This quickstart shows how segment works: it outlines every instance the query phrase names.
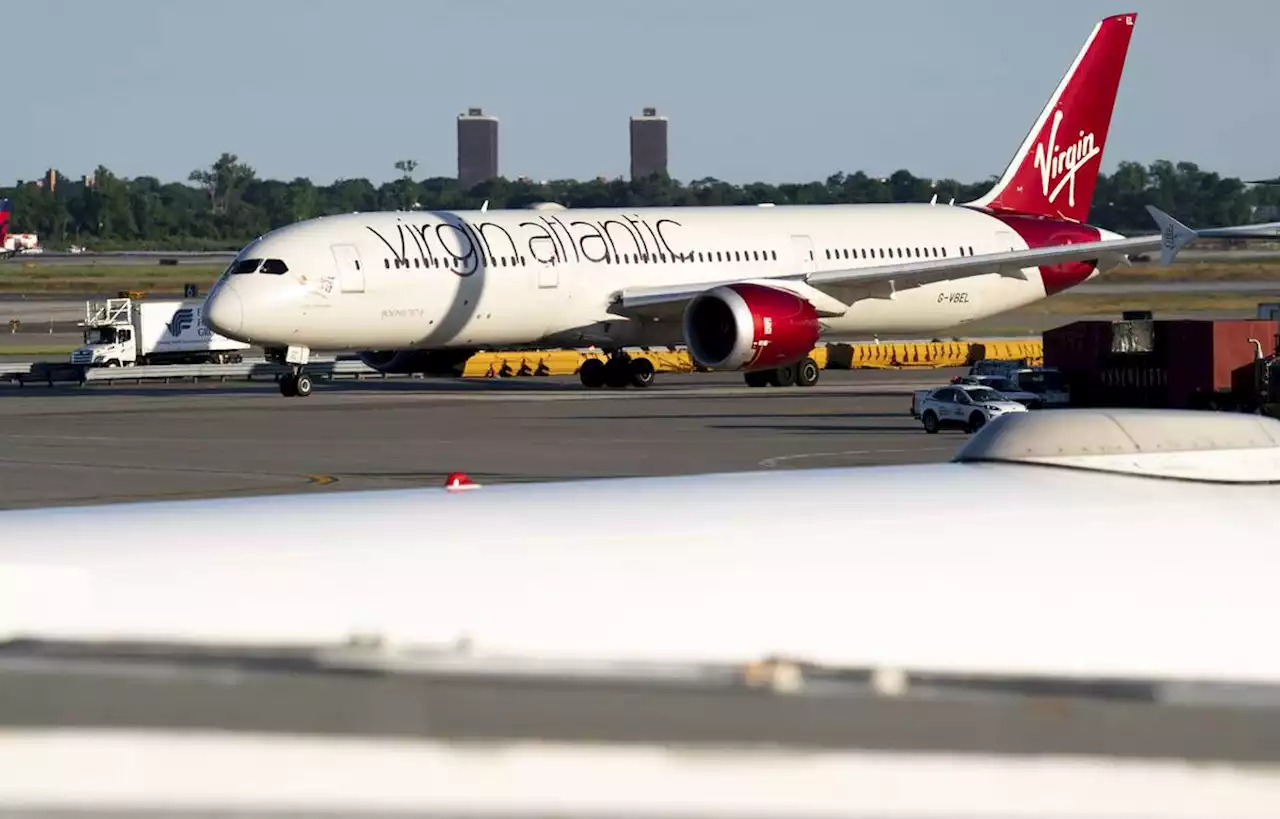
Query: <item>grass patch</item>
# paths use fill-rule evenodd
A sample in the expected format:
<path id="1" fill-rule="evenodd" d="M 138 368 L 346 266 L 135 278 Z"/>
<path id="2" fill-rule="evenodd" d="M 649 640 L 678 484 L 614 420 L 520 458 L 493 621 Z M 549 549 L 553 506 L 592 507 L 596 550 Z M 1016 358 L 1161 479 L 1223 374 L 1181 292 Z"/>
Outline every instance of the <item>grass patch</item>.
<path id="1" fill-rule="evenodd" d="M 1020 309 L 1018 313 L 1026 315 L 1062 315 L 1081 316 L 1100 315 L 1119 318 L 1124 310 L 1150 310 L 1157 318 L 1162 313 L 1215 312 L 1247 312 L 1254 315 L 1261 300 L 1257 293 L 1137 293 L 1129 295 L 1092 294 L 1067 292 L 1053 296 Z"/>
<path id="2" fill-rule="evenodd" d="M 12 357 L 17 356 L 43 356 L 68 355 L 80 345 L 15 345 L 11 346 L 0 346 L 0 356 Z"/>
<path id="3" fill-rule="evenodd" d="M 1147 263 L 1136 263 L 1128 267 L 1119 267 L 1098 278 L 1098 283 L 1115 282 L 1192 282 L 1199 281 L 1232 282 L 1280 281 L 1280 260 L 1258 260 L 1216 261 L 1186 262 L 1164 267 Z"/>
<path id="4" fill-rule="evenodd" d="M 56 263 L 43 264 L 26 262 L 0 265 L 0 294 L 47 294 L 86 295 L 131 290 L 147 292 L 181 293 L 185 284 L 196 284 L 202 293 L 207 292 L 226 265 L 185 265 L 163 266 L 156 264 L 115 265 L 71 263 L 66 264 Z"/>

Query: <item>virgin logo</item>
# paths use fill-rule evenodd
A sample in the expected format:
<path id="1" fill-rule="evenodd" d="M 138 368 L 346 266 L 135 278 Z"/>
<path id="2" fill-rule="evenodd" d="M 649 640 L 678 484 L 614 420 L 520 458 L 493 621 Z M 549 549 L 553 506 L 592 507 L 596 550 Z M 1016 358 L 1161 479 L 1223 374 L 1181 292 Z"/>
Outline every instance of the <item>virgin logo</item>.
<path id="1" fill-rule="evenodd" d="M 1056 110 L 1049 135 L 1047 151 L 1044 143 L 1037 144 L 1034 162 L 1034 167 L 1040 170 L 1043 195 L 1053 204 L 1066 186 L 1068 193 L 1068 205 L 1075 206 L 1075 181 L 1077 172 L 1090 160 L 1100 155 L 1101 149 L 1096 145 L 1093 132 L 1080 131 L 1078 140 L 1064 148 L 1057 143 L 1058 130 L 1063 116 L 1062 110 Z"/>

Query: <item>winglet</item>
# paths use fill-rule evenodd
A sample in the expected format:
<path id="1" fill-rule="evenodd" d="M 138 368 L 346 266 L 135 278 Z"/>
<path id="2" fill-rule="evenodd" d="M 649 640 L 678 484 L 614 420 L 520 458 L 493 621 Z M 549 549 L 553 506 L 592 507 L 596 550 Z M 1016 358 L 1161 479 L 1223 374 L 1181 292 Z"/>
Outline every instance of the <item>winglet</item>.
<path id="1" fill-rule="evenodd" d="M 1147 205 L 1146 208 L 1159 227 L 1162 237 L 1161 264 L 1166 266 L 1172 263 L 1182 248 L 1197 237 L 1197 233 L 1174 218 L 1151 205 Z"/>

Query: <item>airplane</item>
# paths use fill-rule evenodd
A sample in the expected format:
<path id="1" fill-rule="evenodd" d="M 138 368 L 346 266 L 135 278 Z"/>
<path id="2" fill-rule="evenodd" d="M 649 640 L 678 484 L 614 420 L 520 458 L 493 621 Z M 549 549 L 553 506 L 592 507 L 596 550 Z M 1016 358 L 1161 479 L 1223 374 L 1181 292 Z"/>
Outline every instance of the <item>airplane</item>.
<path id="1" fill-rule="evenodd" d="M 813 385 L 821 372 L 809 354 L 819 339 L 857 338 L 879 333 L 931 332 L 986 318 L 1067 290 L 1141 253 L 1162 248 L 1162 236 L 1127 237 L 1086 224 L 1136 15 L 1128 12 L 1098 21 L 997 183 L 982 197 L 964 204 L 914 203 L 841 205 L 386 212 L 337 215 L 302 221 L 261 236 L 242 249 L 206 297 L 205 320 L 217 333 L 265 347 L 269 358 L 291 365 L 279 388 L 285 396 L 309 396 L 313 383 L 304 370 L 312 350 L 356 350 L 367 365 L 383 372 L 451 375 L 477 350 L 596 346 L 609 355 L 584 363 L 579 376 L 585 387 L 648 387 L 655 378 L 652 363 L 625 351 L 638 346 L 684 346 L 703 369 L 741 371 L 748 385 Z"/>
<path id="2" fill-rule="evenodd" d="M 1070 753 L 1009 754 L 837 748 L 594 741 L 458 736 L 455 713 L 432 736 L 401 736 L 383 701 L 417 675 L 505 692 L 544 691 L 558 683 L 583 692 L 621 682 L 629 698 L 655 690 L 694 690 L 720 705 L 742 683 L 767 689 L 746 700 L 770 711 L 770 696 L 802 696 L 811 678 L 870 680 L 869 697 L 901 698 L 918 682 L 1026 691 L 1152 691 L 1140 707 L 1150 721 L 1164 694 L 1204 682 L 1218 702 L 1239 684 L 1254 697 L 1280 682 L 1280 652 L 1265 650 L 1280 612 L 1269 512 L 1280 499 L 1280 420 L 1254 415 L 1182 411 L 1077 409 L 1006 415 L 967 441 L 950 463 L 483 486 L 455 473 L 439 488 L 0 511 L 0 675 L 18 695 L 0 724 L 0 812 L 135 813 L 144 809 L 262 816 L 333 811 L 529 816 L 614 814 L 743 816 L 743 805 L 765 804 L 790 816 L 1042 814 L 1045 789 L 1068 794 L 1056 815 L 1112 816 L 1118 803 L 1149 816 L 1266 816 L 1280 784 L 1267 771 Z M 322 690 L 345 706 L 335 719 L 282 729 L 272 710 Z M 662 509 L 641 527 L 618 526 L 617 498 L 637 508 Z M 806 706 L 848 710 L 855 702 L 819 685 Z M 999 531 L 979 523 L 994 501 L 1001 504 Z M 275 695 L 265 703 L 237 705 L 266 684 Z M 901 722 L 914 710 L 906 701 L 887 705 Z M 415 714 L 450 705 L 446 703 L 411 702 Z M 56 692 L 39 688 L 42 677 L 62 680 Z M 104 546 L 103 531 L 128 532 Z"/>
<path id="3" fill-rule="evenodd" d="M 11 216 L 12 208 L 10 199 L 5 198 L 0 200 L 0 259 L 12 254 L 4 248 L 8 236 L 9 224 Z"/>
<path id="4" fill-rule="evenodd" d="M 426 652 L 479 671 L 691 664 L 736 667 L 779 659 L 798 667 L 1039 679 L 1279 684 L 1280 652 L 1263 650 L 1280 615 L 1274 579 L 1280 572 L 1268 511 L 1280 504 L 1280 421 L 1261 415 L 1171 410 L 1079 409 L 1010 414 L 990 423 L 943 463 L 486 485 L 452 474 L 445 487 L 135 503 L 0 511 L 0 642 L 63 641 L 91 646 L 156 644 L 238 647 L 378 645 L 388 652 Z M 661 510 L 636 527 L 618 523 L 619 498 L 631 509 Z M 993 502 L 1001 505 L 998 531 L 980 524 Z M 103 531 L 129 532 L 104 549 Z"/>

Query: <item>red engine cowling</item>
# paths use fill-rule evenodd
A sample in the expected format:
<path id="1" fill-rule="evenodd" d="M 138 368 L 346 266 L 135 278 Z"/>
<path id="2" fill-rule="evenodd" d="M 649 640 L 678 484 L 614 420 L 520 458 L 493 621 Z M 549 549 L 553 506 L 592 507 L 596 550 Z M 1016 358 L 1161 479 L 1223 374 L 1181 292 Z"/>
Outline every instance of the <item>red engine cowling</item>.
<path id="1" fill-rule="evenodd" d="M 386 351 L 361 351 L 356 355 L 367 366 L 380 372 L 390 374 L 417 374 L 447 376 L 457 376 L 461 375 L 469 358 L 475 353 L 471 350 L 390 350 Z"/>
<path id="2" fill-rule="evenodd" d="M 683 324 L 685 340 L 693 360 L 706 368 L 724 370 L 764 370 L 799 361 L 811 352 L 820 336 L 818 313 L 808 301 L 788 291 L 759 284 L 738 283 L 714 288 L 695 297 L 686 309 Z"/>

